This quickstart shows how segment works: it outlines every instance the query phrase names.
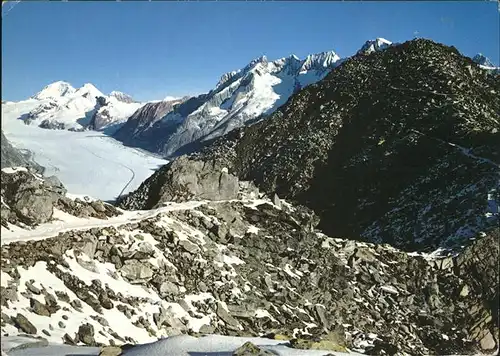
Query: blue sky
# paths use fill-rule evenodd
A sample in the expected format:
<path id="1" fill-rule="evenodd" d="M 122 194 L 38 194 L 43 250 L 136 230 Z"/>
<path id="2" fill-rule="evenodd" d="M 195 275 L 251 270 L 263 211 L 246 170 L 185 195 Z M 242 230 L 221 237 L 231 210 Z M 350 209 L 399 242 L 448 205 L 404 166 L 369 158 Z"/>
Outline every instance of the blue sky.
<path id="1" fill-rule="evenodd" d="M 168 95 L 176 96 L 206 92 L 215 85 L 223 73 L 241 68 L 254 58 L 264 54 L 270 59 L 277 59 L 293 53 L 302 58 L 311 53 L 333 50 L 342 57 L 354 54 L 366 40 L 381 36 L 397 43 L 407 40 L 417 35 L 450 45 L 455 45 L 464 55 L 472 56 L 480 51 L 495 63 L 499 64 L 499 12 L 496 2 L 305 2 L 45 2 L 29 2 L 20 2 L 2 20 L 2 100 L 19 100 L 29 97 L 51 82 L 65 80 L 77 87 L 87 82 L 94 83 L 103 93 L 118 90 L 131 94 L 138 100 L 160 99 Z"/>

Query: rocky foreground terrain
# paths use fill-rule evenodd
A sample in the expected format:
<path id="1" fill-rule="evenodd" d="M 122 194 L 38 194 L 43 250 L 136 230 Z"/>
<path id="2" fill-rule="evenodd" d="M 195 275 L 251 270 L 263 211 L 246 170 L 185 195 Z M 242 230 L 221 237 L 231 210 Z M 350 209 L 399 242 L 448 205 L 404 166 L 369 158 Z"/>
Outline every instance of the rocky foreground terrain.
<path id="1" fill-rule="evenodd" d="M 291 206 L 281 201 L 245 199 L 237 201 L 195 203 L 190 209 L 179 208 L 136 223 L 90 230 L 66 232 L 45 240 L 14 243 L 2 246 L 2 332 L 7 333 L 23 332 L 71 344 L 102 345 L 144 342 L 179 333 L 277 337 L 290 339 L 295 348 L 321 347 L 337 351 L 362 351 L 371 354 L 446 354 L 490 351 L 496 349 L 498 292 L 490 282 L 498 279 L 498 231 L 487 234 L 456 257 L 438 258 L 418 254 L 410 255 L 387 245 L 378 245 L 327 236 L 314 229 L 318 220 L 309 209 Z"/>
<path id="2" fill-rule="evenodd" d="M 238 129 L 207 145 L 201 152 L 177 158 L 153 174 L 137 190 L 118 202 L 118 209 L 103 203 L 64 200 L 64 187 L 50 179 L 46 181 L 27 172 L 2 171 L 2 232 L 30 225 L 32 239 L 1 240 L 1 328 L 3 335 L 26 334 L 41 337 L 45 342 L 98 347 L 102 355 L 133 355 L 134 345 L 178 334 L 244 336 L 284 342 L 290 351 L 317 349 L 322 356 L 341 353 L 385 355 L 497 354 L 499 347 L 499 262 L 500 120 L 500 78 L 451 48 L 425 40 L 414 40 L 397 46 L 369 46 L 331 71 L 323 80 L 298 92 L 269 118 L 247 128 Z M 38 205 L 48 207 L 42 221 L 50 222 L 50 213 L 63 209 L 79 218 L 79 228 L 41 230 Z M 277 354 L 250 343 L 241 346 L 233 355 L 268 355 Z M 103 223 L 88 229 L 82 222 L 99 216 Z M 118 214 L 136 217 L 127 221 L 112 220 Z"/>

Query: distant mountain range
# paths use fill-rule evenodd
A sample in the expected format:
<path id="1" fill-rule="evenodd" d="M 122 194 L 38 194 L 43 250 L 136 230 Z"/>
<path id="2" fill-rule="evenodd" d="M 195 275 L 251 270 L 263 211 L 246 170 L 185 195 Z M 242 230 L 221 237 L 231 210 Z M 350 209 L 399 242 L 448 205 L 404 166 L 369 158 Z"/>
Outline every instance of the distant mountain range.
<path id="1" fill-rule="evenodd" d="M 287 101 L 291 95 L 305 87 L 316 82 L 321 79 L 333 68 L 341 62 L 340 58 L 334 51 L 312 54 L 301 60 L 294 55 L 269 62 L 265 56 L 255 59 L 242 69 L 226 73 L 220 79 L 214 89 L 205 94 L 186 100 L 160 119 L 144 117 L 140 118 L 151 123 L 136 128 L 131 136 L 118 131 L 115 137 L 130 145 L 137 145 L 155 152 L 168 156 L 192 150 L 194 144 L 218 137 L 234 129 L 254 122 L 273 112 Z"/>
<path id="2" fill-rule="evenodd" d="M 30 111 L 22 114 L 20 118 L 27 124 L 35 124 L 43 128 L 81 130 L 87 128 L 91 122 L 94 122 L 93 129 L 102 130 L 117 124 L 125 122 L 143 104 L 136 102 L 128 95 L 122 92 L 114 91 L 108 95 L 104 94 L 92 84 L 88 83 L 77 89 L 67 82 L 58 81 L 48 85 L 28 100 L 40 103 Z"/>
<path id="3" fill-rule="evenodd" d="M 305 59 L 300 59 L 294 55 L 272 61 L 263 56 L 253 60 L 243 68 L 223 74 L 213 89 L 207 93 L 193 97 L 174 98 L 168 97 L 161 101 L 138 103 L 129 95 L 115 91 L 105 95 L 92 84 L 86 84 L 77 90 L 68 83 L 61 81 L 50 84 L 30 99 L 41 102 L 32 110 L 23 114 L 19 117 L 28 124 L 35 124 L 43 128 L 78 130 L 88 129 L 103 130 L 128 146 L 140 147 L 167 157 L 175 156 L 197 150 L 208 142 L 233 130 L 262 120 L 288 101 L 293 94 L 322 79 L 333 69 L 350 57 L 342 58 L 332 51 L 308 55 Z M 357 53 L 368 54 L 386 49 L 393 45 L 391 41 L 381 38 L 365 42 Z M 490 60 L 481 54 L 477 54 L 472 60 L 482 68 L 491 72 L 499 73 L 499 68 L 494 67 Z"/>

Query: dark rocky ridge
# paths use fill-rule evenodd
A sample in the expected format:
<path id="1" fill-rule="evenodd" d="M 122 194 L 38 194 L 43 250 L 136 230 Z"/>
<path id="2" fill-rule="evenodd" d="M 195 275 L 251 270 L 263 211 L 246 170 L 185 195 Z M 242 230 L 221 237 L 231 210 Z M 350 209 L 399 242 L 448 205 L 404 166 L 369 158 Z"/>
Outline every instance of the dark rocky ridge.
<path id="1" fill-rule="evenodd" d="M 495 190 L 500 191 L 500 77 L 489 74 L 470 59 L 461 55 L 453 48 L 419 38 L 369 55 L 359 54 L 347 60 L 321 81 L 300 91 L 268 119 L 246 128 L 238 129 L 217 140 L 200 152 L 183 159 L 190 166 L 199 161 L 208 167 L 226 168 L 231 176 L 253 181 L 265 192 L 272 193 L 312 208 L 321 218 L 320 228 L 329 235 L 354 237 L 376 242 L 387 242 L 405 249 L 434 249 L 439 246 L 452 246 L 465 241 L 480 231 L 498 227 L 498 200 Z M 170 183 L 194 172 L 181 169 L 172 177 L 175 160 L 158 171 L 120 204 L 126 208 L 152 208 L 173 197 L 179 201 L 196 197 L 195 190 L 189 194 L 161 194 L 166 190 L 189 191 L 191 186 L 176 187 Z"/>

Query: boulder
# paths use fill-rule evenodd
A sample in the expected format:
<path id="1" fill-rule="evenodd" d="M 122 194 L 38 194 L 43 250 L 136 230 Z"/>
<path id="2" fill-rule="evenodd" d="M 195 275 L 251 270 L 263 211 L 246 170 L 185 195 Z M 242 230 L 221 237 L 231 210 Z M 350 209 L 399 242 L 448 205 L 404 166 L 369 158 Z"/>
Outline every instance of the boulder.
<path id="1" fill-rule="evenodd" d="M 83 343 L 87 345 L 91 346 L 95 345 L 94 332 L 94 328 L 92 324 L 86 323 L 87 324 L 80 325 L 77 335 L 78 335 L 78 340 Z"/>
<path id="2" fill-rule="evenodd" d="M 120 269 L 121 275 L 132 283 L 142 283 L 147 281 L 152 278 L 154 273 L 149 264 L 143 263 L 136 260 L 130 260 Z"/>
<path id="3" fill-rule="evenodd" d="M 49 192 L 39 190 L 37 191 L 23 191 L 17 194 L 16 195 L 16 201 L 12 206 L 14 210 L 23 221 L 30 225 L 37 225 L 49 221 L 53 214 L 53 198 Z"/>
<path id="4" fill-rule="evenodd" d="M 50 317 L 51 314 L 46 305 L 33 298 L 31 299 L 30 300 L 30 306 L 35 314 L 42 316 L 45 316 Z"/>
<path id="5" fill-rule="evenodd" d="M 186 156 L 181 156 L 156 172 L 142 184 L 136 192 L 120 201 L 118 206 L 128 209 L 149 209 L 160 206 L 165 202 L 174 201 L 180 202 L 190 200 L 223 200 L 236 199 L 238 194 L 239 186 L 239 181 L 237 177 L 215 163 L 205 162 L 193 159 Z"/>
<path id="6" fill-rule="evenodd" d="M 267 350 L 264 350 L 254 344 L 250 342 L 247 342 L 241 346 L 233 352 L 232 356 L 270 356 L 275 355 L 274 353 Z"/>
<path id="7" fill-rule="evenodd" d="M 101 347 L 99 354 L 99 356 L 117 356 L 121 355 L 123 350 L 122 349 L 120 346 L 106 346 L 102 348 Z"/>
<path id="8" fill-rule="evenodd" d="M 24 332 L 28 334 L 37 334 L 37 328 L 23 315 L 19 313 L 13 319 L 14 322 L 16 327 Z"/>
<path id="9" fill-rule="evenodd" d="M 161 296 L 170 295 L 178 295 L 180 294 L 180 290 L 178 286 L 175 284 L 169 281 L 165 281 L 160 285 L 159 290 Z"/>

